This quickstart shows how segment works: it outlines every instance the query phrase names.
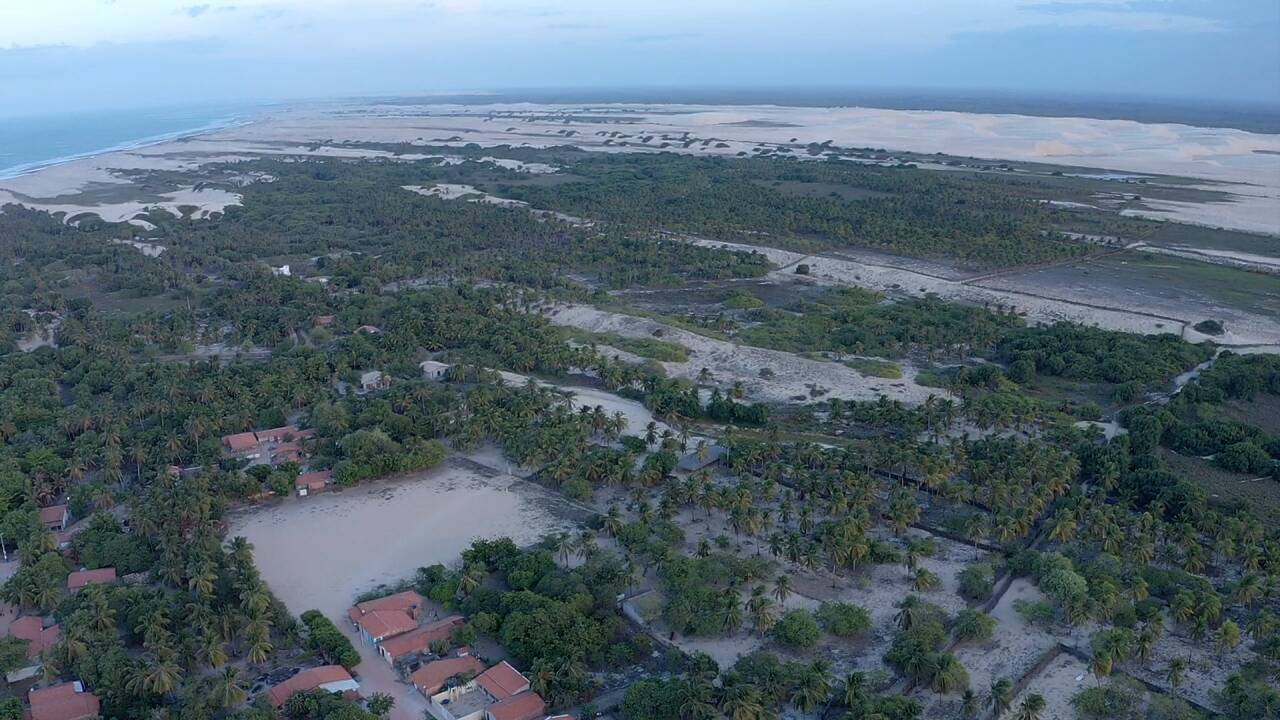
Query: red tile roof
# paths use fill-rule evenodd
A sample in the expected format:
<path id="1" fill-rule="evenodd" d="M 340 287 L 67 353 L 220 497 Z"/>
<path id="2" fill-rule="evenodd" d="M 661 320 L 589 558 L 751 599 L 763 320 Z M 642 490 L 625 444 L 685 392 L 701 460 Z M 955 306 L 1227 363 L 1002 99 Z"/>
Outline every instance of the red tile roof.
<path id="1" fill-rule="evenodd" d="M 545 702 L 536 692 L 523 692 L 488 706 L 485 711 L 492 720 L 532 720 L 543 717 L 546 707 Z"/>
<path id="2" fill-rule="evenodd" d="M 416 621 L 406 612 L 399 610 L 375 610 L 352 618 L 358 627 L 366 634 L 375 640 L 389 638 L 406 633 L 417 627 Z"/>
<path id="3" fill-rule="evenodd" d="M 300 431 L 295 425 L 287 425 L 279 427 L 254 432 L 258 442 L 278 442 L 288 437 L 296 437 Z"/>
<path id="4" fill-rule="evenodd" d="M 423 695 L 428 697 L 440 691 L 446 681 L 453 676 L 463 673 L 480 673 L 484 671 L 484 665 L 476 657 L 466 656 L 441 659 L 424 665 L 410 675 L 410 681 Z"/>
<path id="5" fill-rule="evenodd" d="M 28 641 L 27 656 L 31 659 L 35 659 L 45 650 L 56 644 L 60 636 L 60 626 L 56 624 L 48 628 L 44 627 L 42 618 L 35 616 L 24 616 L 16 619 L 10 624 L 9 633 L 14 637 Z"/>
<path id="6" fill-rule="evenodd" d="M 493 696 L 497 700 L 503 700 L 529 689 L 529 681 L 505 660 L 487 670 L 476 678 L 476 682 Z"/>
<path id="7" fill-rule="evenodd" d="M 322 489 L 332 481 L 332 471 L 324 470 L 326 471 L 317 471 L 300 474 L 295 481 L 295 487 L 300 488 L 306 487 L 309 490 L 314 491 Z"/>
<path id="8" fill-rule="evenodd" d="M 54 505 L 45 508 L 41 508 L 39 514 L 41 524 L 46 526 L 53 525 L 61 525 L 67 518 L 67 505 Z"/>
<path id="9" fill-rule="evenodd" d="M 82 685 L 78 682 L 69 682 L 39 690 L 33 689 L 29 692 L 32 720 L 82 720 L 98 717 L 100 712 L 100 701 L 94 694 L 83 691 Z"/>
<path id="10" fill-rule="evenodd" d="M 407 612 L 420 610 L 426 604 L 424 599 L 417 591 L 409 590 L 359 603 L 352 608 L 352 612 L 362 614 L 377 610 L 399 610 Z"/>
<path id="11" fill-rule="evenodd" d="M 101 569 L 76 571 L 69 574 L 67 578 L 67 584 L 68 590 L 76 590 L 91 584 L 97 584 L 114 582 L 117 578 L 116 572 L 115 568 L 103 568 Z"/>
<path id="12" fill-rule="evenodd" d="M 270 688 L 268 692 L 269 699 L 272 704 L 278 707 L 287 702 L 294 694 L 315 689 L 327 684 L 354 680 L 349 672 L 336 664 L 307 669 L 289 679 Z"/>
<path id="13" fill-rule="evenodd" d="M 258 440 L 256 436 L 253 432 L 243 432 L 238 434 L 227 435 L 222 438 L 222 443 L 234 452 L 240 452 L 255 449 L 258 444 Z"/>
<path id="14" fill-rule="evenodd" d="M 432 623 L 427 624 L 409 632 L 384 641 L 380 645 L 383 652 L 393 661 L 410 654 L 425 651 L 434 643 L 439 640 L 448 640 L 455 628 L 463 625 L 465 621 L 462 616 L 454 615 Z"/>

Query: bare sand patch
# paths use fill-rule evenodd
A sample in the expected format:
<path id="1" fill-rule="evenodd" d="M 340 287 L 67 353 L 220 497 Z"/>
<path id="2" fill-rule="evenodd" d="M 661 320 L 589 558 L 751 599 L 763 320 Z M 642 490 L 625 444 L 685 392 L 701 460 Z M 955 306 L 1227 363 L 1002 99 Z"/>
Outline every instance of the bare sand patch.
<path id="1" fill-rule="evenodd" d="M 684 362 L 661 362 L 670 376 L 696 379 L 702 368 L 708 368 L 717 384 L 743 383 L 747 399 L 766 402 L 786 402 L 797 396 L 808 398 L 813 387 L 824 389 L 823 397 L 837 397 L 848 400 L 875 400 L 882 396 L 908 403 L 921 403 L 931 395 L 942 397 L 947 395 L 945 391 L 921 386 L 914 382 L 915 370 L 904 366 L 904 377 L 899 380 L 866 376 L 843 364 L 803 358 L 791 353 L 735 344 L 664 325 L 654 320 L 600 310 L 583 305 L 570 305 L 554 308 L 548 316 L 555 323 L 603 333 L 611 332 L 630 337 L 651 338 L 659 330 L 664 338 L 685 346 L 690 350 L 690 359 Z M 774 373 L 766 380 L 759 375 L 765 367 Z"/>

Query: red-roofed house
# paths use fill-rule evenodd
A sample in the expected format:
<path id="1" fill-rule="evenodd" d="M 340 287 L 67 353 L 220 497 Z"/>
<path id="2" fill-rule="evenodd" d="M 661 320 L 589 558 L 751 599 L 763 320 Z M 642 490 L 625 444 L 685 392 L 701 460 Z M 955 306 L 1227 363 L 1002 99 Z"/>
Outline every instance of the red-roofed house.
<path id="1" fill-rule="evenodd" d="M 104 568 L 92 570 L 81 570 L 70 573 L 67 578 L 67 589 L 74 592 L 88 585 L 94 584 L 111 583 L 116 581 L 117 577 L 115 568 Z"/>
<path id="2" fill-rule="evenodd" d="M 416 620 L 420 616 L 425 605 L 425 600 L 417 591 L 409 590 L 357 603 L 350 611 L 353 617 L 377 610 L 399 610 L 407 613 Z"/>
<path id="3" fill-rule="evenodd" d="M 81 682 L 73 681 L 41 689 L 31 689 L 28 698 L 31 706 L 30 713 L 31 720 L 87 720 L 98 717 L 100 712 L 100 700 L 93 694 L 85 691 Z"/>
<path id="4" fill-rule="evenodd" d="M 410 682 L 423 696 L 428 698 L 439 692 L 449 679 L 458 675 L 467 674 L 474 676 L 484 671 L 484 664 L 472 656 L 467 655 L 437 660 L 423 665 L 410 676 Z"/>
<path id="5" fill-rule="evenodd" d="M 526 691 L 497 702 L 487 707 L 485 713 L 486 720 L 535 720 L 543 717 L 546 709 L 546 705 L 542 697 L 536 693 L 530 691 Z"/>
<path id="6" fill-rule="evenodd" d="M 285 442 L 277 445 L 271 449 L 271 460 L 272 464 L 278 464 L 288 462 L 300 462 L 302 455 L 302 451 L 297 442 Z"/>
<path id="7" fill-rule="evenodd" d="M 337 693 L 354 694 L 358 691 L 359 685 L 345 668 L 337 665 L 328 665 L 305 670 L 285 681 L 274 686 L 268 690 L 268 700 L 276 707 L 282 706 L 296 693 L 319 689 Z"/>
<path id="8" fill-rule="evenodd" d="M 326 471 L 317 471 L 300 474 L 295 481 L 295 487 L 299 496 L 306 496 L 323 491 L 332 481 L 332 471 L 324 470 Z"/>
<path id="9" fill-rule="evenodd" d="M 328 327 L 333 325 L 336 319 L 335 315 L 320 315 L 315 318 L 314 325 L 318 327 Z"/>
<path id="10" fill-rule="evenodd" d="M 270 442 L 274 443 L 283 442 L 297 437 L 300 431 L 295 425 L 287 425 L 279 427 L 254 432 L 258 443 Z"/>
<path id="11" fill-rule="evenodd" d="M 541 717 L 545 711 L 545 702 L 538 694 L 529 690 L 529 680 L 504 661 L 486 670 L 466 685 L 446 689 L 431 696 L 430 714 L 438 720 L 534 720 Z"/>
<path id="12" fill-rule="evenodd" d="M 259 443 L 257 436 L 252 432 L 243 432 L 234 434 L 223 436 L 222 441 L 224 445 L 231 453 L 248 458 L 256 458 L 260 456 Z"/>
<path id="13" fill-rule="evenodd" d="M 359 631 L 362 639 L 369 645 L 375 645 L 386 639 L 410 632 L 417 627 L 417 622 L 407 613 L 401 610 L 375 610 L 358 616 L 351 615 L 351 619 Z M 354 613 L 356 608 L 352 608 L 350 613 Z"/>
<path id="14" fill-rule="evenodd" d="M 399 661 L 427 651 L 436 641 L 447 641 L 455 629 L 464 625 L 465 620 L 462 616 L 454 615 L 419 627 L 409 632 L 384 641 L 379 646 L 379 652 L 388 663 L 393 665 Z"/>
<path id="15" fill-rule="evenodd" d="M 66 505 L 55 505 L 41 508 L 39 513 L 41 525 L 44 529 L 59 532 L 64 531 L 69 523 L 69 512 Z"/>
<path id="16" fill-rule="evenodd" d="M 42 664 L 40 660 L 41 653 L 55 645 L 60 637 L 60 627 L 56 624 L 49 627 L 44 627 L 43 619 L 37 616 L 24 616 L 16 619 L 10 624 L 9 635 L 28 642 L 27 651 L 28 665 L 6 673 L 6 678 L 10 683 L 33 677 L 41 668 Z"/>

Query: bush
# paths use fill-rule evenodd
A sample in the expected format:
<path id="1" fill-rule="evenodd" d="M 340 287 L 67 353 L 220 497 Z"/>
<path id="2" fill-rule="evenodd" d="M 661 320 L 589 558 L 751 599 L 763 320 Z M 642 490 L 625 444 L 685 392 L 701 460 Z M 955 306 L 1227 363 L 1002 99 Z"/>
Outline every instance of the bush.
<path id="1" fill-rule="evenodd" d="M 1019 599 L 1013 601 L 1013 606 L 1027 623 L 1044 625 L 1052 622 L 1055 616 L 1055 610 L 1052 604 L 1042 601 L 1030 601 Z"/>
<path id="2" fill-rule="evenodd" d="M 862 607 L 849 603 L 836 602 L 832 603 L 823 603 L 816 614 L 816 618 L 824 629 L 831 634 L 841 637 L 850 637 L 864 634 L 871 628 L 871 617 L 869 611 Z"/>
<path id="3" fill-rule="evenodd" d="M 821 633 L 819 626 L 813 615 L 805 610 L 791 610 L 784 614 L 778 621 L 773 630 L 775 638 L 784 645 L 795 648 L 811 648 L 816 645 Z"/>
<path id="4" fill-rule="evenodd" d="M 971 609 L 965 609 L 960 612 L 955 620 L 954 631 L 958 640 L 965 641 L 975 641 L 984 642 L 992 638 L 996 624 L 995 619 L 977 610 Z"/>
<path id="5" fill-rule="evenodd" d="M 311 648 L 322 655 L 330 662 L 337 663 L 352 671 L 361 661 L 360 656 L 348 638 L 327 618 L 315 609 L 302 612 L 301 619 L 308 629 L 309 640 Z"/>
<path id="6" fill-rule="evenodd" d="M 959 594 L 966 599 L 975 600 L 984 600 L 990 597 L 994 586 L 995 572 L 993 566 L 988 563 L 976 563 L 966 567 L 958 574 L 959 588 Z"/>

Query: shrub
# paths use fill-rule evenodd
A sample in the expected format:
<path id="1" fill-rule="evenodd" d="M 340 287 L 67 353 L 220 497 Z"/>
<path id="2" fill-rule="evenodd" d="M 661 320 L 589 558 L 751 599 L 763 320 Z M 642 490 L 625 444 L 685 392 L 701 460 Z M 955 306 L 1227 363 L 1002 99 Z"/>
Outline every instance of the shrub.
<path id="1" fill-rule="evenodd" d="M 812 614 L 803 610 L 791 610 L 784 614 L 778 621 L 773 630 L 775 638 L 782 644 L 795 648 L 810 648 L 816 645 L 821 632 L 817 622 Z"/>
<path id="2" fill-rule="evenodd" d="M 989 598 L 993 590 L 995 575 L 994 568 L 988 563 L 976 563 L 966 567 L 958 574 L 959 588 L 959 594 L 966 599 L 975 600 L 983 600 Z"/>
<path id="3" fill-rule="evenodd" d="M 867 609 L 850 603 L 834 602 L 832 603 L 823 603 L 816 614 L 816 618 L 825 630 L 834 635 L 842 637 L 850 637 L 866 633 L 871 628 L 871 616 Z"/>
<path id="4" fill-rule="evenodd" d="M 974 609 L 965 609 L 960 612 L 955 620 L 954 631 L 958 640 L 965 641 L 986 641 L 991 639 L 997 622 L 986 614 Z"/>

